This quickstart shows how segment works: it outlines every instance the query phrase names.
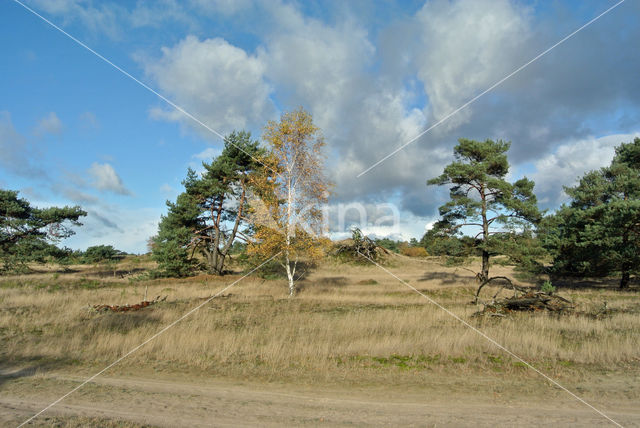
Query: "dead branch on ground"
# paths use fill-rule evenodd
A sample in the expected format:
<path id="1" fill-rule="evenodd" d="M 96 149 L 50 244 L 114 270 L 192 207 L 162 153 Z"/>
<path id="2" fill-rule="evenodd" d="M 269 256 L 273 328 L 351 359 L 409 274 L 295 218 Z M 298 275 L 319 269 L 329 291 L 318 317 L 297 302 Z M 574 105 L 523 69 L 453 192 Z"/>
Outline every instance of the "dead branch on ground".
<path id="1" fill-rule="evenodd" d="M 112 305 L 102 304 L 94 305 L 91 307 L 93 311 L 100 312 L 123 312 L 136 311 L 155 304 L 166 300 L 167 296 L 161 299 L 158 295 L 154 300 L 150 301 L 143 301 L 137 304 L 131 305 Z"/>
<path id="2" fill-rule="evenodd" d="M 491 303 L 485 304 L 482 310 L 474 314 L 474 316 L 503 316 L 509 313 L 519 311 L 545 311 L 562 313 L 572 311 L 575 307 L 570 301 L 560 296 L 537 291 L 538 292 L 529 292 L 521 296 L 516 296 L 492 301 Z"/>

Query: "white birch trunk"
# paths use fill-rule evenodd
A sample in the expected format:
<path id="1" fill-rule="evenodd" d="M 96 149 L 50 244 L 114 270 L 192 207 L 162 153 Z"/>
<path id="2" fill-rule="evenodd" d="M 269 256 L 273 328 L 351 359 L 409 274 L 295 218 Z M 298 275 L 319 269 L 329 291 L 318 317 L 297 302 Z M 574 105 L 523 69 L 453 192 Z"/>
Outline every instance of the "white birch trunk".
<path id="1" fill-rule="evenodd" d="M 292 232 L 292 214 L 293 192 L 291 180 L 291 177 L 288 177 L 287 184 L 288 199 L 287 204 L 287 214 L 286 237 L 285 259 L 286 265 L 286 270 L 288 279 L 289 291 L 289 297 L 293 297 L 295 293 L 294 274 L 291 267 L 290 253 L 290 249 Z M 291 172 L 288 173 L 291 175 Z"/>
<path id="2" fill-rule="evenodd" d="M 295 294 L 295 290 L 294 275 L 291 266 L 288 252 L 286 252 L 285 255 L 285 260 L 286 258 L 285 265 L 287 274 L 289 289 L 289 297 L 293 297 Z"/>

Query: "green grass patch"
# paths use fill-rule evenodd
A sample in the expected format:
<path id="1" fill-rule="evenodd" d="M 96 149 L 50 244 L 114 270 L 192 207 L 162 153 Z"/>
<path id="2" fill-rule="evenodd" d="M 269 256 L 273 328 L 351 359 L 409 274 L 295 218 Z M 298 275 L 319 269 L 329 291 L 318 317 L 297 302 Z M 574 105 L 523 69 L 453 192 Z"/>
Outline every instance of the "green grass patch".
<path id="1" fill-rule="evenodd" d="M 344 365 L 347 361 L 362 367 L 375 368 L 379 369 L 384 368 L 396 368 L 402 370 L 406 370 L 425 369 L 434 364 L 441 363 L 441 357 L 439 354 L 431 355 L 405 355 L 393 354 L 389 356 L 375 356 L 359 355 L 351 356 L 345 359 L 340 357 L 336 359 L 339 365 Z"/>
<path id="2" fill-rule="evenodd" d="M 495 355 L 488 355 L 487 358 L 490 363 L 495 364 L 500 364 L 500 365 L 504 363 L 503 358 L 503 357 L 499 355 L 493 356 Z"/>

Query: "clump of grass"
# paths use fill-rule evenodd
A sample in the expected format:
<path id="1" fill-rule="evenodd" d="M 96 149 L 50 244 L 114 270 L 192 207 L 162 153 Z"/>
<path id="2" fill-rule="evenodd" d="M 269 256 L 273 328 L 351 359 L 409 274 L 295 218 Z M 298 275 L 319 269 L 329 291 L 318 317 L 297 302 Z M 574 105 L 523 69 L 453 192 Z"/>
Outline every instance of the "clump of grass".
<path id="1" fill-rule="evenodd" d="M 487 358 L 490 363 L 496 364 L 500 364 L 500 365 L 504 363 L 503 358 L 501 355 L 488 355 Z"/>

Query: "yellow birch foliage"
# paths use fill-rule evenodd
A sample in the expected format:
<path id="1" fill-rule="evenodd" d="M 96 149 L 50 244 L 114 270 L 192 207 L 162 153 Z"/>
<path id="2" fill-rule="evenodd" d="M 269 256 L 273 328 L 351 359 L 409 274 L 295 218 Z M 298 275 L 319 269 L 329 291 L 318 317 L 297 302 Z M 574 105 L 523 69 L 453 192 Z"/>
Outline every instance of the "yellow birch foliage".
<path id="1" fill-rule="evenodd" d="M 281 251 L 283 265 L 287 271 L 291 295 L 295 291 L 293 278 L 298 261 L 302 258 L 309 259 L 316 259 L 322 256 L 327 239 L 322 237 L 323 227 L 322 205 L 327 202 L 330 185 L 323 172 L 325 158 L 323 151 L 325 143 L 319 128 L 314 125 L 310 114 L 300 107 L 294 111 L 283 114 L 279 122 L 269 121 L 265 128 L 263 138 L 268 145 L 269 154 L 264 160 L 266 167 L 255 188 L 256 198 L 252 204 L 252 216 L 255 229 L 255 240 L 249 247 L 249 253 L 266 259 Z"/>

